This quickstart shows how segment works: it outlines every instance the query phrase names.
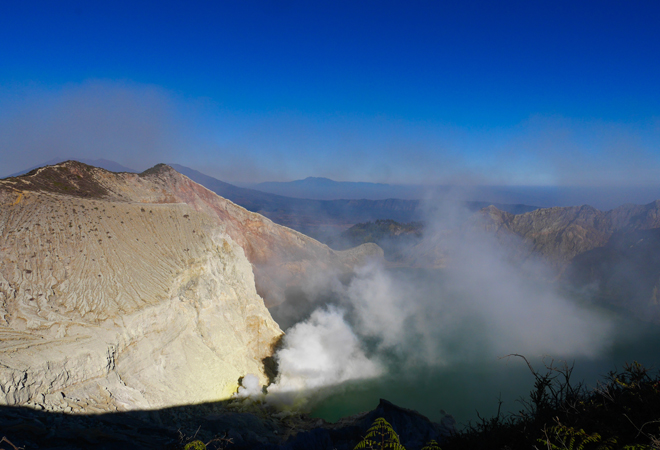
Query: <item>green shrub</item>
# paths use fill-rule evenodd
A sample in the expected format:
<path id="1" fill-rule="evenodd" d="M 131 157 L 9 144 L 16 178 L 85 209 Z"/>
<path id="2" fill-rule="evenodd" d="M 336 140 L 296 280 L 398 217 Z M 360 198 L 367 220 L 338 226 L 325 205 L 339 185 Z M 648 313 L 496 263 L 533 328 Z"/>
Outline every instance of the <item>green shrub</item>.
<path id="1" fill-rule="evenodd" d="M 400 442 L 397 434 L 389 423 L 383 418 L 378 418 L 373 423 L 371 427 L 367 431 L 367 433 L 361 442 L 356 445 L 355 450 L 361 449 L 380 450 L 405 450 L 405 448 Z"/>
<path id="2" fill-rule="evenodd" d="M 426 445 L 420 450 L 442 450 L 441 448 L 435 440 L 432 440 L 426 443 Z"/>
<path id="3" fill-rule="evenodd" d="M 480 423 L 468 425 L 465 430 L 454 435 L 443 446 L 444 450 L 463 449 L 468 448 L 472 450 L 505 448 L 510 449 L 585 450 L 634 449 L 660 450 L 660 375 L 651 376 L 650 372 L 638 363 L 626 364 L 621 372 L 613 371 L 594 390 L 589 390 L 581 383 L 573 383 L 571 379 L 573 367 L 565 365 L 561 367 L 547 366 L 545 373 L 537 372 L 528 364 L 535 379 L 534 388 L 526 399 L 521 399 L 523 409 L 517 413 L 506 415 L 499 414 L 489 419 L 480 418 Z"/>
<path id="4" fill-rule="evenodd" d="M 184 448 L 184 450 L 206 450 L 207 448 L 205 444 L 203 442 L 199 440 L 195 440 L 187 444 Z"/>

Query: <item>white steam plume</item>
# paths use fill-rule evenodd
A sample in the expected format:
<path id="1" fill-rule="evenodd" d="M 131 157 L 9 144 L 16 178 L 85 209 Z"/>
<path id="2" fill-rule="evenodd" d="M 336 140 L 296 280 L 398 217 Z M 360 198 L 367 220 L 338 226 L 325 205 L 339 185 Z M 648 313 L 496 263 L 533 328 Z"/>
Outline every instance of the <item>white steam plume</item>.
<path id="1" fill-rule="evenodd" d="M 284 348 L 275 355 L 279 365 L 279 375 L 277 383 L 268 389 L 270 395 L 275 394 L 282 401 L 290 403 L 299 402 L 315 390 L 347 381 L 377 377 L 383 373 L 383 368 L 379 362 L 368 358 L 358 337 L 344 319 L 344 312 L 334 307 L 317 309 L 308 320 L 297 324 L 288 331 L 284 339 Z"/>
<path id="2" fill-rule="evenodd" d="M 514 352 L 531 357 L 547 355 L 554 357 L 595 357 L 610 345 L 613 327 L 606 318 L 565 298 L 551 281 L 554 273 L 544 261 L 534 257 L 520 258 L 525 254 L 523 243 L 510 236 L 503 240 L 466 221 L 470 215 L 447 205 L 434 210 L 440 218 L 427 222 L 425 240 L 419 247 L 419 252 L 427 252 L 431 246 L 439 246 L 449 262 L 444 270 L 393 270 L 385 268 L 382 262 L 372 262 L 358 269 L 353 279 L 347 285 L 327 280 L 318 280 L 318 293 L 306 286 L 310 302 L 318 301 L 318 307 L 308 319 L 299 322 L 287 331 L 283 349 L 277 353 L 280 375 L 275 385 L 268 392 L 307 392 L 352 380 L 381 376 L 391 367 L 415 367 L 444 366 L 460 362 L 494 359 Z M 339 307 L 327 307 L 329 297 Z"/>

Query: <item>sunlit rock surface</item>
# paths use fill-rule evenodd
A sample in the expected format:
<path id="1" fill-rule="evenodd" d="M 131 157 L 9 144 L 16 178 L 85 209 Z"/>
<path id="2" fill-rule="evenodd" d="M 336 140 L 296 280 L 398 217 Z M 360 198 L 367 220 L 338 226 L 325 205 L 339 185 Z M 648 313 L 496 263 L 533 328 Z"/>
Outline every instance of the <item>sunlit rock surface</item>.
<path id="1" fill-rule="evenodd" d="M 509 233 L 520 237 L 528 246 L 529 251 L 543 255 L 557 268 L 562 269 L 578 255 L 605 245 L 614 233 L 653 229 L 660 227 L 660 200 L 644 205 L 624 205 L 609 211 L 604 212 L 587 205 L 570 207 L 557 207 L 540 209 L 523 214 L 515 215 L 500 210 L 491 206 L 480 211 L 480 215 L 487 229 L 504 236 Z"/>
<path id="2" fill-rule="evenodd" d="M 257 292 L 254 281 L 271 303 L 283 300 L 283 290 L 312 270 L 348 270 L 361 255 L 342 255 L 317 242 L 237 206 L 162 165 L 140 174 L 112 173 L 73 161 L 38 169 L 25 176 L 0 181 L 0 402 L 7 404 L 30 404 L 44 409 L 88 412 L 158 407 L 223 399 L 236 390 L 238 378 L 250 372 L 266 382 L 262 363 L 281 333 Z M 378 251 L 366 248 L 362 257 Z"/>
<path id="3" fill-rule="evenodd" d="M 565 207 L 543 208 L 520 214 L 512 214 L 492 206 L 486 207 L 471 215 L 464 223 L 454 224 L 454 228 L 425 230 L 423 239 L 416 246 L 405 249 L 403 259 L 407 265 L 414 267 L 430 267 L 441 268 L 451 264 L 451 242 L 474 239 L 475 232 L 486 232 L 497 239 L 517 261 L 523 261 L 535 255 L 541 256 L 561 275 L 575 257 L 589 251 L 605 246 L 615 233 L 626 233 L 660 228 L 660 200 L 644 205 L 624 205 L 609 211 L 600 211 L 588 205 Z"/>

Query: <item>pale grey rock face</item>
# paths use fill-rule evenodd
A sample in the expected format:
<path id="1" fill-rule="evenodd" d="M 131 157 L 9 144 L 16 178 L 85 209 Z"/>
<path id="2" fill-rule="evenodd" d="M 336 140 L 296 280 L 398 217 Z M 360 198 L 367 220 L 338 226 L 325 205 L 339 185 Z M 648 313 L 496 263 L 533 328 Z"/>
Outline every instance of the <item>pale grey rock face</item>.
<path id="1" fill-rule="evenodd" d="M 252 372 L 265 384 L 262 359 L 272 353 L 272 345 L 282 333 L 257 294 L 252 267 L 242 247 L 218 226 L 217 218 L 182 202 L 152 204 L 114 198 L 81 198 L 54 192 L 3 189 L 0 194 L 0 404 L 30 404 L 41 409 L 83 412 L 163 407 L 224 399 L 236 390 L 238 378 Z"/>
<path id="2" fill-rule="evenodd" d="M 371 258 L 382 258 L 382 250 L 374 245 L 339 253 L 308 237 L 233 204 L 162 164 L 140 174 L 114 173 L 71 161 L 35 170 L 24 176 L 0 180 L 0 403 L 33 405 L 37 408 L 78 412 L 155 408 L 225 399 L 237 390 L 238 378 L 253 373 L 266 385 L 262 360 L 272 354 L 273 346 L 283 333 L 265 308 L 286 301 L 285 291 L 314 273 L 346 273 Z"/>

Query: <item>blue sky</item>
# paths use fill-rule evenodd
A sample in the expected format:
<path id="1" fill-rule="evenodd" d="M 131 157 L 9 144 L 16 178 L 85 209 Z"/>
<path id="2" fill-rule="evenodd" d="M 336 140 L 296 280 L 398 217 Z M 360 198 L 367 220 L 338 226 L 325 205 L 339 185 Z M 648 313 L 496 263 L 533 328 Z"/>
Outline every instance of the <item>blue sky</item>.
<path id="1" fill-rule="evenodd" d="M 319 175 L 341 180 L 401 183 L 462 183 L 532 185 L 655 185 L 660 164 L 660 2 L 464 1 L 326 1 L 245 1 L 205 2 L 0 2 L 0 177 L 56 156 L 107 158 L 140 170 L 161 161 L 182 163 L 228 181 L 287 180 Z"/>

